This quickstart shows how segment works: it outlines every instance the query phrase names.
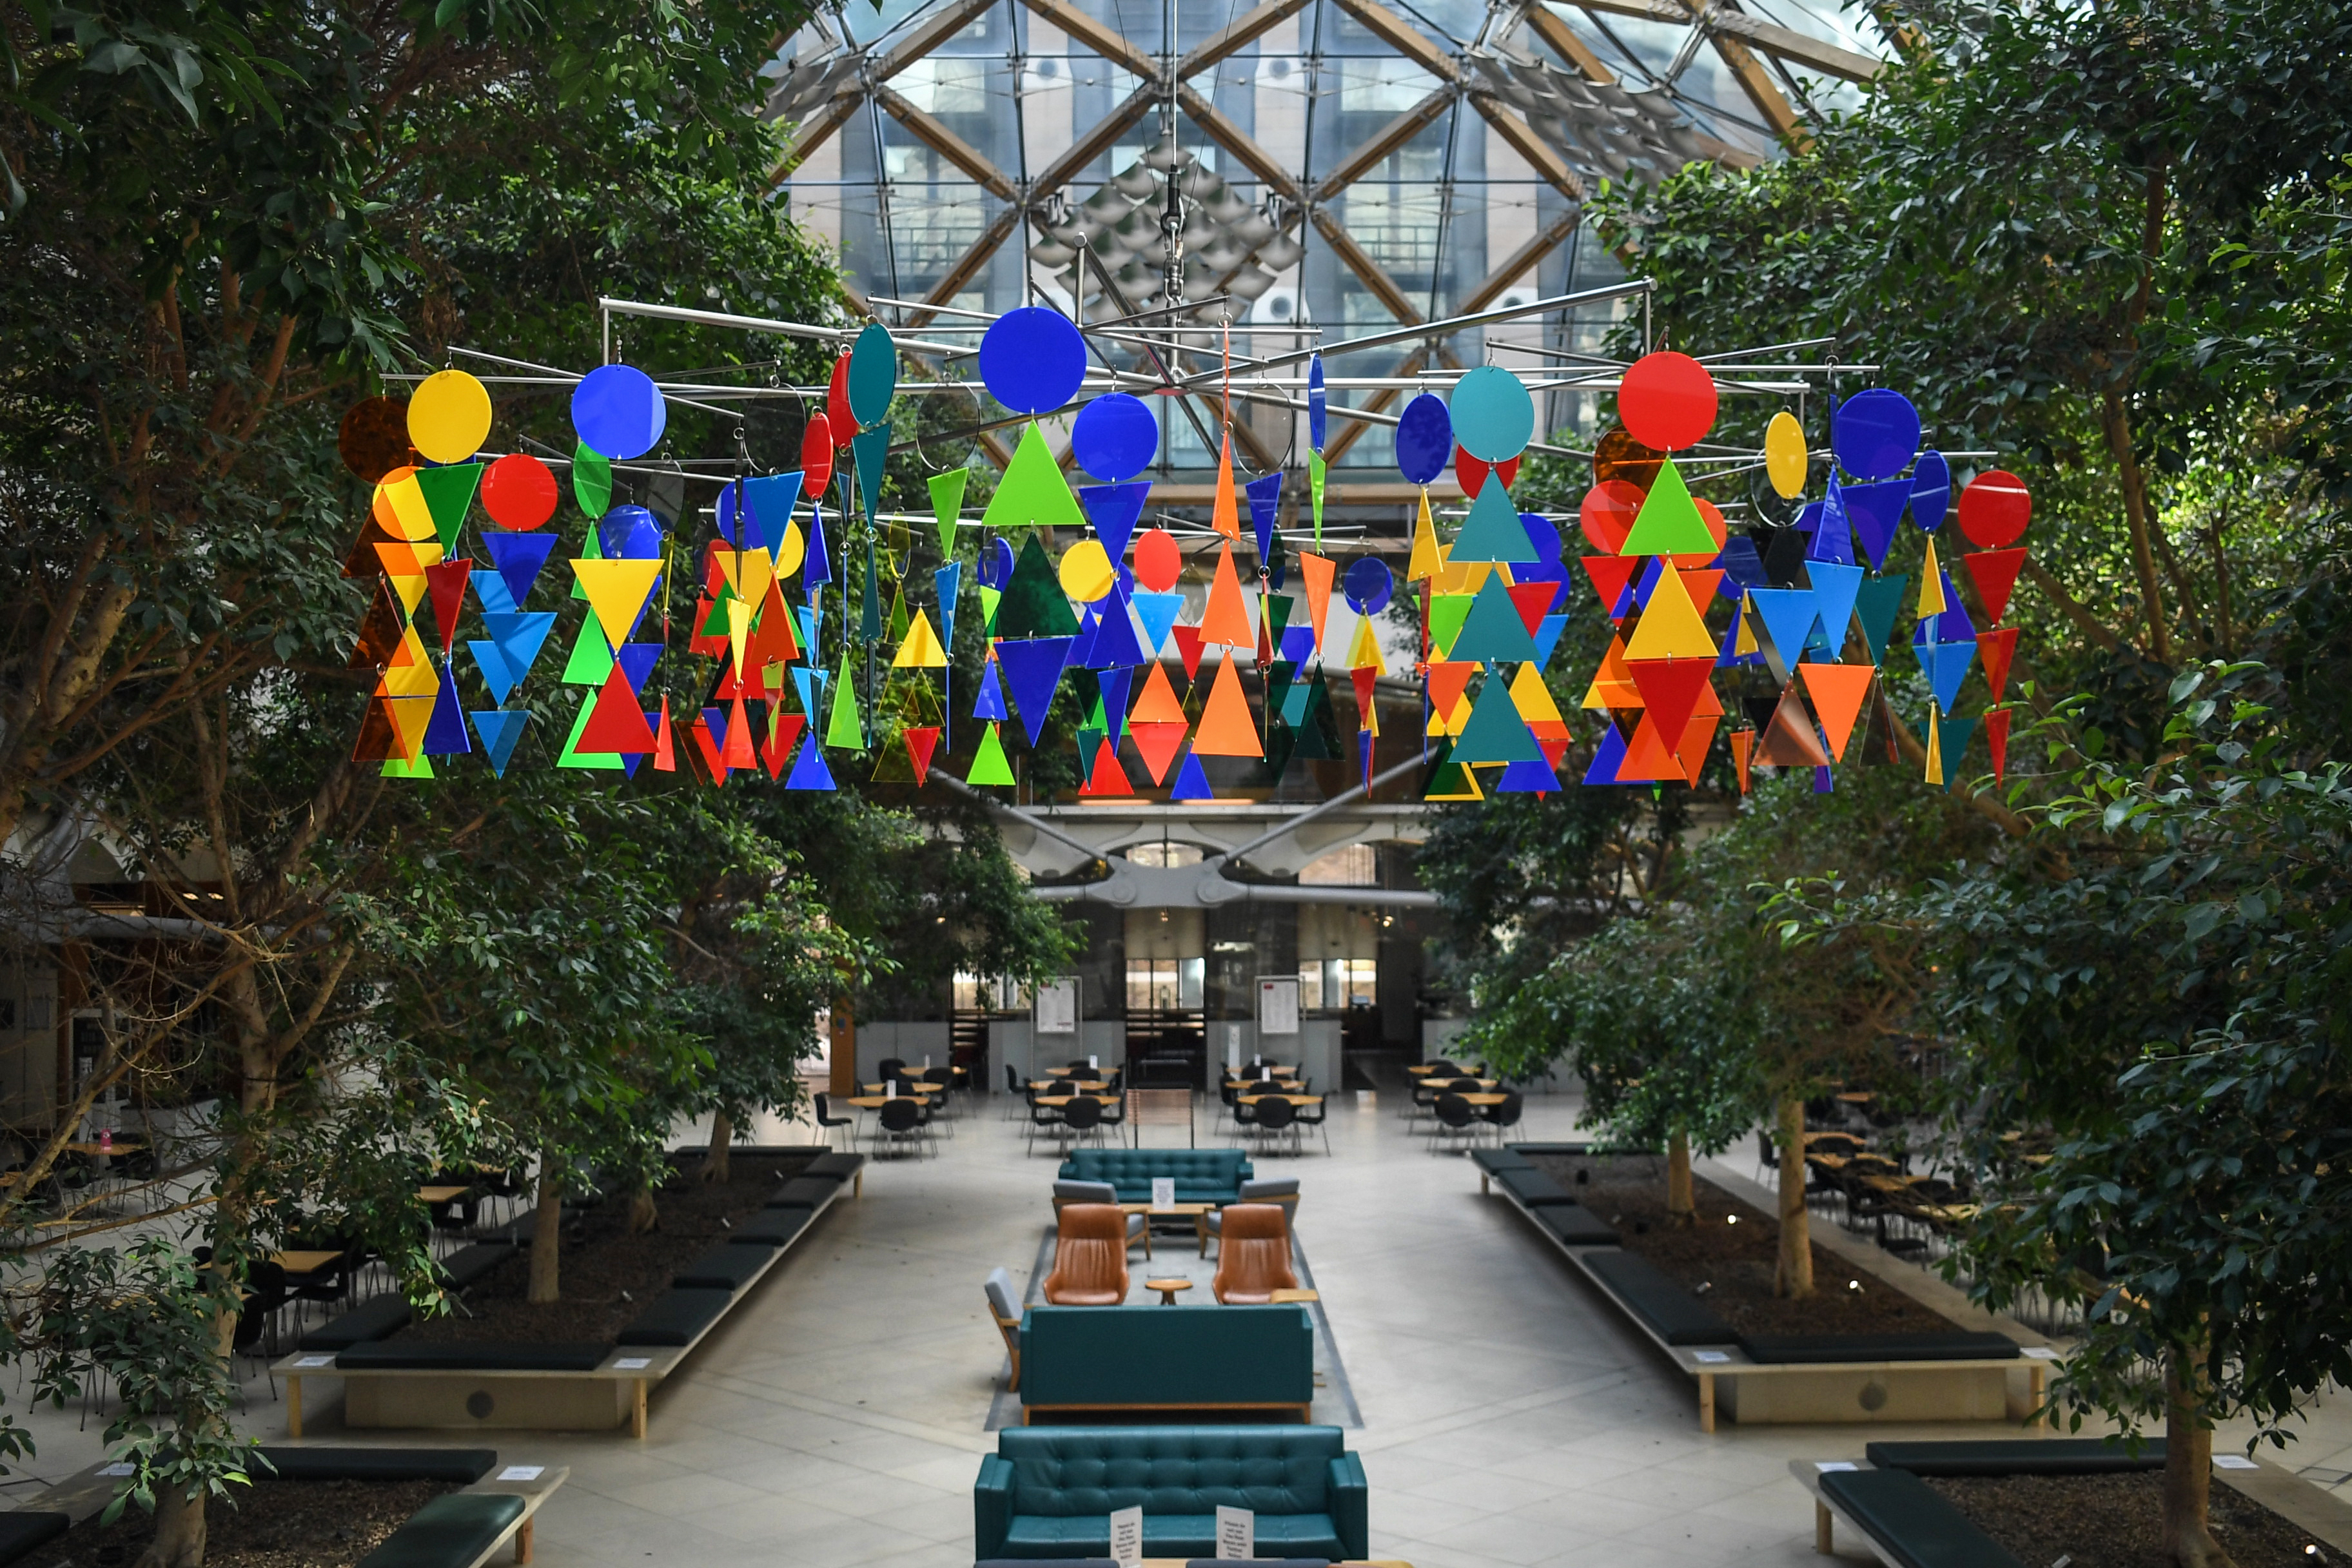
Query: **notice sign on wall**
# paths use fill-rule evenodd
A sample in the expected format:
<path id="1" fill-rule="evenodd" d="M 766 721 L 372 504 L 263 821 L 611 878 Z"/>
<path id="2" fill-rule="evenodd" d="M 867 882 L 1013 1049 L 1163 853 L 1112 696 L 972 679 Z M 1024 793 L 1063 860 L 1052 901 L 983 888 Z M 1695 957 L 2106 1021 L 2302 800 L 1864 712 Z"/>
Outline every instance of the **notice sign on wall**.
<path id="1" fill-rule="evenodd" d="M 1258 1023 L 1260 1036 L 1296 1036 L 1299 1028 L 1299 984 L 1296 976 L 1286 977 L 1262 977 L 1258 983 Z"/>
<path id="2" fill-rule="evenodd" d="M 1076 1035 L 1079 1030 L 1079 980 L 1070 975 L 1042 984 L 1035 993 L 1033 1014 L 1034 1032 L 1040 1035 Z"/>

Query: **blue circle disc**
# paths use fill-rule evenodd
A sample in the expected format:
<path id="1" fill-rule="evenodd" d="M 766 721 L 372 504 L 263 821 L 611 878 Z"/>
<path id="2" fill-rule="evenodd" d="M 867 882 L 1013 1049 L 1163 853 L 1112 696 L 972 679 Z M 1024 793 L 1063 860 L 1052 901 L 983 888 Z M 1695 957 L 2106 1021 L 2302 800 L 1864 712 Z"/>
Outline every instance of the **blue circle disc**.
<path id="1" fill-rule="evenodd" d="M 1039 306 L 1010 310 L 991 325 L 982 339 L 978 356 L 981 376 L 992 395 L 1007 409 L 1034 416 L 1062 407 L 1075 395 L 1084 379 L 1086 349 L 1076 325 L 1058 312 Z"/>
<path id="2" fill-rule="evenodd" d="M 1094 398 L 1080 410 L 1072 427 L 1073 449 L 1077 462 L 1089 474 L 1107 482 L 1122 482 L 1142 472 L 1158 454 L 1160 429 L 1147 404 L 1129 394 L 1113 392 Z"/>

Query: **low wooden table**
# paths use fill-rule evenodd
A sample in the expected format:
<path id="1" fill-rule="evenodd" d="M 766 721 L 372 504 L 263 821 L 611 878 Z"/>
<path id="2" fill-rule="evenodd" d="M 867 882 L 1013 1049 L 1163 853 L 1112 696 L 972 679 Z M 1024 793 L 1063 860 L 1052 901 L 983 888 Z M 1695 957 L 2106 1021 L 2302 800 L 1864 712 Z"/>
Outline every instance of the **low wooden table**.
<path id="1" fill-rule="evenodd" d="M 1207 1233 L 1206 1215 L 1215 1210 L 1218 1205 L 1201 1203 L 1181 1203 L 1160 1207 L 1146 1203 L 1123 1203 L 1118 1205 L 1124 1213 L 1130 1215 L 1166 1215 L 1192 1218 L 1194 1224 L 1198 1252 L 1204 1257 Z M 1150 1258 L 1150 1225 L 1147 1220 L 1145 1230 L 1147 1259 Z"/>
<path id="2" fill-rule="evenodd" d="M 1036 1105 L 1058 1109 L 1066 1107 L 1077 1099 L 1090 1099 L 1107 1106 L 1116 1106 L 1120 1103 L 1120 1097 L 1114 1095 L 1096 1093 L 1051 1096 L 1040 1095 L 1033 1101 Z"/>
<path id="3" fill-rule="evenodd" d="M 1144 1288 L 1160 1293 L 1162 1305 L 1174 1305 L 1178 1293 L 1193 1288 L 1194 1281 L 1181 1278 L 1163 1278 L 1145 1279 Z"/>
<path id="4" fill-rule="evenodd" d="M 453 1202 L 465 1196 L 471 1189 L 464 1185 L 425 1185 L 417 1190 L 417 1197 L 427 1205 L 438 1205 Z"/>
<path id="5" fill-rule="evenodd" d="M 1273 1304 L 1304 1304 L 1319 1302 L 1319 1292 L 1310 1289 L 1287 1289 L 1272 1291 L 1270 1300 Z"/>
<path id="6" fill-rule="evenodd" d="M 270 1259 L 290 1275 L 303 1275 L 313 1274 L 332 1265 L 343 1256 L 340 1251 L 322 1249 L 298 1249 L 274 1252 Z"/>

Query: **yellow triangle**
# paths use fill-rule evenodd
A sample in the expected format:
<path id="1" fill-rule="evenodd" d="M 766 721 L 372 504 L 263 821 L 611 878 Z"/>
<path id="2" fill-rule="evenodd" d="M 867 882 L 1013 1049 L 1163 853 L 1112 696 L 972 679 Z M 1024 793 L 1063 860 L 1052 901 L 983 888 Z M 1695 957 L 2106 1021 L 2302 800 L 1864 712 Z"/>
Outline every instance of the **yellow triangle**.
<path id="1" fill-rule="evenodd" d="M 1752 655 L 1760 651 L 1753 629 L 1756 613 L 1751 596 L 1743 600 L 1735 639 L 1734 657 Z"/>
<path id="2" fill-rule="evenodd" d="M 741 587 L 740 552 L 719 547 L 710 552 L 719 568 L 722 578 L 728 588 L 740 595 Z"/>
<path id="3" fill-rule="evenodd" d="M 1445 564 L 1436 539 L 1427 492 L 1424 489 L 1421 494 L 1418 518 L 1415 527 L 1407 574 L 1407 582 L 1417 582 L 1434 577 Z"/>
<path id="4" fill-rule="evenodd" d="M 661 573 L 663 562 L 657 558 L 621 560 L 573 560 L 572 566 L 609 641 L 616 648 L 634 626 Z"/>
<path id="5" fill-rule="evenodd" d="M 742 672 L 752 617 L 751 606 L 741 599 L 730 597 L 725 601 L 732 668 L 739 680 Z"/>
<path id="6" fill-rule="evenodd" d="M 1718 651 L 1698 611 L 1693 606 L 1680 573 L 1669 567 L 1662 575 L 1643 611 L 1624 658 L 1630 660 L 1695 657 L 1717 658 Z"/>
<path id="7" fill-rule="evenodd" d="M 390 579 L 407 614 L 414 616 L 427 589 L 429 580 L 420 574 L 413 575 L 392 575 Z"/>
<path id="8" fill-rule="evenodd" d="M 1580 704 L 1581 709 L 1637 709 L 1645 705 L 1622 662 L 1627 655 L 1621 637 L 1612 636 L 1612 642 Z"/>
<path id="9" fill-rule="evenodd" d="M 1500 563 L 1482 562 L 1453 562 L 1449 552 L 1445 563 L 1435 575 L 1433 592 L 1441 594 L 1475 594 L 1482 587 L 1489 575 L 1499 574 L 1507 587 L 1514 582 L 1507 567 Z"/>
<path id="10" fill-rule="evenodd" d="M 923 608 L 918 607 L 908 633 L 892 661 L 893 668 L 944 668 L 949 662 Z"/>
<path id="11" fill-rule="evenodd" d="M 1383 668 L 1376 637 L 1373 633 L 1370 617 L 1359 617 L 1357 629 L 1349 655 L 1349 668 L 1355 669 L 1370 668 L 1378 670 Z"/>
<path id="12" fill-rule="evenodd" d="M 1941 725 L 1931 712 L 1927 725 L 1928 736 L 1924 783 L 1934 784 L 1944 784 L 1946 781 L 1942 758 L 1940 754 L 1939 733 Z"/>
<path id="13" fill-rule="evenodd" d="M 1564 724 L 1564 720 L 1534 662 L 1522 663 L 1510 686 L 1510 694 L 1516 710 L 1523 721 L 1530 724 L 1542 721 Z"/>
<path id="14" fill-rule="evenodd" d="M 1378 719 L 1378 710 L 1377 694 L 1366 704 L 1360 716 L 1361 724 L 1364 731 L 1376 737 L 1381 733 Z"/>
<path id="15" fill-rule="evenodd" d="M 772 557 L 765 548 L 741 552 L 739 564 L 740 583 L 739 590 L 746 602 L 753 605 L 764 605 L 769 586 L 776 575 Z"/>
<path id="16" fill-rule="evenodd" d="M 1916 614 L 1921 617 L 1943 613 L 1949 608 L 1942 589 L 1942 577 L 1937 560 L 1934 541 L 1931 537 L 1927 542 L 1920 590 L 1916 603 Z M 1930 782 L 1941 782 L 1940 778 L 1931 778 Z"/>
<path id="17" fill-rule="evenodd" d="M 395 734 L 406 761 L 415 762 L 420 754 L 422 742 L 432 718 L 435 703 L 418 697 L 393 701 L 391 705 Z"/>
<path id="18" fill-rule="evenodd" d="M 412 626 L 404 631 L 400 653 L 384 671 L 381 689 L 386 694 L 394 697 L 436 696 L 439 689 L 439 677 L 415 629 Z"/>

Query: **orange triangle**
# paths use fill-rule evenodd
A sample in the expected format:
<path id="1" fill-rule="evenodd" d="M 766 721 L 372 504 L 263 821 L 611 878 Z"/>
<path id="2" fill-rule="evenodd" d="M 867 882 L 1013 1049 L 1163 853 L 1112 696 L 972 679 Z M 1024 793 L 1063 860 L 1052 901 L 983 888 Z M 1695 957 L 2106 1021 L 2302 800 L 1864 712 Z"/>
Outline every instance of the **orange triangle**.
<path id="1" fill-rule="evenodd" d="M 1202 716 L 1192 750 L 1200 755 L 1263 757 L 1263 748 L 1233 659 L 1221 659 L 1210 695 Z"/>
<path id="2" fill-rule="evenodd" d="M 733 698 L 731 711 L 729 716 L 721 760 L 728 768 L 750 769 L 758 763 L 742 696 Z"/>
<path id="3" fill-rule="evenodd" d="M 799 660 L 800 651 L 793 625 L 793 616 L 782 595 L 777 582 L 771 580 L 749 648 L 746 661 L 756 669 L 771 663 L 791 663 Z"/>
<path id="4" fill-rule="evenodd" d="M 656 742 L 622 667 L 616 660 L 596 699 L 594 710 L 572 748 L 576 753 L 649 754 L 656 750 Z"/>
<path id="5" fill-rule="evenodd" d="M 1218 563 L 1199 629 L 1200 643 L 1242 648 L 1254 647 L 1256 639 L 1252 628 L 1234 563 L 1230 544 L 1221 544 Z"/>
<path id="6" fill-rule="evenodd" d="M 1625 659 L 1625 647 L 1622 636 L 1613 636 L 1594 679 L 1581 703 L 1581 708 L 1639 709 L 1645 705 Z"/>
<path id="7" fill-rule="evenodd" d="M 1861 706 L 1876 669 L 1869 664 L 1828 664 L 1807 662 L 1798 666 L 1816 715 L 1828 740 L 1831 757 L 1841 761 Z"/>
<path id="8" fill-rule="evenodd" d="M 1751 784 L 1750 760 L 1756 735 L 1754 731 L 1745 729 L 1733 731 L 1729 739 L 1741 794 L 1748 794 Z"/>
<path id="9" fill-rule="evenodd" d="M 1675 749 L 1675 754 L 1684 766 L 1686 780 L 1696 789 L 1716 731 L 1721 715 L 1695 714 L 1685 726 L 1680 742 Z"/>
<path id="10" fill-rule="evenodd" d="M 1322 646 L 1336 563 L 1332 559 L 1301 550 L 1298 556 L 1298 563 L 1307 595 L 1310 622 L 1318 649 Z"/>
<path id="11" fill-rule="evenodd" d="M 1228 430 L 1224 435 L 1214 494 L 1212 522 L 1215 531 L 1230 540 L 1238 541 L 1241 537 L 1238 517 L 1238 501 L 1233 468 L 1231 434 Z"/>
<path id="12" fill-rule="evenodd" d="M 1433 661 L 1426 666 L 1427 689 L 1432 710 L 1441 718 L 1452 715 L 1460 705 L 1470 676 L 1483 667 L 1476 661 Z"/>
<path id="13" fill-rule="evenodd" d="M 1625 755 L 1619 766 L 1617 778 L 1620 783 L 1654 782 L 1682 779 L 1684 768 L 1667 750 L 1651 716 L 1645 711 L 1638 723 Z"/>
<path id="14" fill-rule="evenodd" d="M 662 697 L 658 718 L 656 722 L 656 744 L 653 765 L 656 772 L 674 772 L 677 769 L 668 696 Z"/>
<path id="15" fill-rule="evenodd" d="M 940 727 L 934 726 L 909 727 L 901 732 L 919 788 L 927 783 L 928 772 L 941 733 Z"/>
<path id="16" fill-rule="evenodd" d="M 1171 721 L 1162 720 L 1129 721 L 1129 731 L 1155 785 L 1164 784 L 1170 768 L 1190 726 L 1180 717 Z"/>
<path id="17" fill-rule="evenodd" d="M 1173 722 L 1182 727 L 1187 724 L 1181 703 L 1174 693 L 1164 666 L 1155 662 L 1151 667 L 1141 694 L 1128 716 L 1128 724 Z"/>
<path id="18" fill-rule="evenodd" d="M 2020 628 L 2007 627 L 1979 634 L 1976 641 L 1991 701 L 1997 703 L 2002 700 L 2002 693 L 2014 654 Z M 1963 557 L 1970 561 L 1976 557 Z"/>
<path id="19" fill-rule="evenodd" d="M 1098 742 L 1093 770 L 1079 793 L 1087 796 L 1121 796 L 1133 795 L 1132 785 L 1117 758 L 1115 743 L 1107 738 Z"/>

